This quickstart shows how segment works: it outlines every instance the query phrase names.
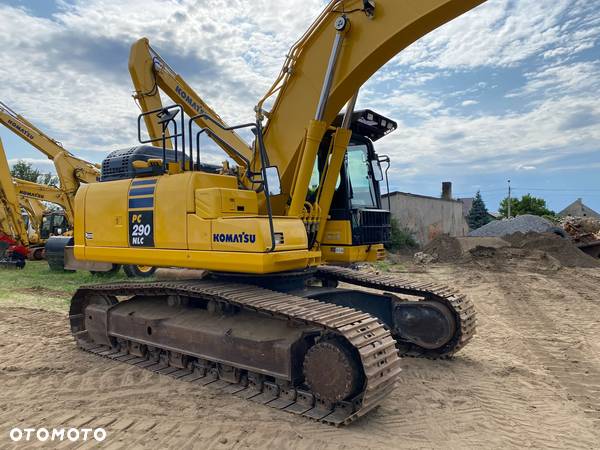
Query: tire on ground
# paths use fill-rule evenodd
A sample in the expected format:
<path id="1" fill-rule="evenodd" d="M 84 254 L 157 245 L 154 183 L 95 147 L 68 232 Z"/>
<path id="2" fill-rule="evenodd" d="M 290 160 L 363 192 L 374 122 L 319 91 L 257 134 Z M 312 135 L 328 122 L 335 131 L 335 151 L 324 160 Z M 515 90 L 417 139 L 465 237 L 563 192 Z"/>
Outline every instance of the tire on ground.
<path id="1" fill-rule="evenodd" d="M 123 265 L 123 269 L 126 275 L 131 278 L 144 278 L 152 276 L 156 271 L 157 268 L 152 266 L 134 265 Z"/>

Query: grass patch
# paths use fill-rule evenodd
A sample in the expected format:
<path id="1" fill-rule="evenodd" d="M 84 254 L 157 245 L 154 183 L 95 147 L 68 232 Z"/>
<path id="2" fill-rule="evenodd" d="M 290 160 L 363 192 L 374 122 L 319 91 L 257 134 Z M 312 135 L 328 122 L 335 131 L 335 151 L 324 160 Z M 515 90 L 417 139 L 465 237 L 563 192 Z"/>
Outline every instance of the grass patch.
<path id="1" fill-rule="evenodd" d="M 122 271 L 116 274 L 104 275 L 93 275 L 86 271 L 70 272 L 54 272 L 49 269 L 46 261 L 28 261 L 24 270 L 12 270 L 0 269 L 0 303 L 18 306 L 37 307 L 44 309 L 61 310 L 67 309 L 71 296 L 81 285 L 123 280 L 128 279 Z"/>
<path id="2" fill-rule="evenodd" d="M 372 265 L 375 269 L 381 272 L 389 272 L 392 265 L 389 261 L 377 261 L 372 264 Z"/>

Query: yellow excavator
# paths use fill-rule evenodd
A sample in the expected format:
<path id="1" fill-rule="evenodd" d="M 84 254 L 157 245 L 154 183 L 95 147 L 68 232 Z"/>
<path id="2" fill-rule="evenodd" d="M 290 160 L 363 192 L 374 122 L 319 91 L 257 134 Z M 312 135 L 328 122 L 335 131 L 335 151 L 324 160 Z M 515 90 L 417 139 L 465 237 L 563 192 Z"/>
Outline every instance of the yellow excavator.
<path id="1" fill-rule="evenodd" d="M 45 239 L 60 232 L 65 229 L 67 225 L 64 213 L 48 210 L 40 200 L 19 196 L 19 201 L 20 209 L 17 210 L 17 215 L 21 210 L 22 224 L 15 224 L 13 217 L 13 205 L 8 202 L 4 192 L 4 186 L 0 186 L 0 232 L 6 244 L 10 243 L 16 243 L 21 241 L 21 235 L 20 230 L 25 228 L 27 236 L 27 241 L 23 243 L 27 250 L 27 259 L 38 260 L 43 259 Z M 0 259 L 4 254 L 1 252 Z M 2 247 L 8 247 L 7 244 Z"/>
<path id="2" fill-rule="evenodd" d="M 394 0 L 333 0 L 293 46 L 276 81 L 256 106 L 256 121 L 229 127 L 203 105 L 186 121 L 184 113 L 187 96 L 181 105 L 149 109 L 138 117 L 138 137 L 142 145 L 110 153 L 103 162 L 101 182 L 80 186 L 75 198 L 74 256 L 79 260 L 170 266 L 205 270 L 203 278 L 172 281 L 103 284 L 80 287 L 70 306 L 70 327 L 79 347 L 87 351 L 201 385 L 210 384 L 225 392 L 334 425 L 347 424 L 369 412 L 389 396 L 399 376 L 402 356 L 447 358 L 469 343 L 475 331 L 475 312 L 471 301 L 453 288 L 337 266 L 324 265 L 325 234 L 345 160 L 353 175 L 369 163 L 367 156 L 350 160 L 355 99 L 362 84 L 393 56 L 430 31 L 480 4 L 484 0 L 425 0 L 405 2 Z M 211 170 L 202 164 L 200 145 L 204 134 L 216 141 L 238 166 Z M 387 119 L 374 113 L 361 112 L 356 120 L 375 133 L 387 128 Z M 344 186 L 346 198 L 363 199 L 371 194 L 358 180 Z M 231 131 L 248 127 L 256 137 L 251 145 L 237 144 Z M 156 123 L 160 141 L 141 138 L 141 121 Z"/>
<path id="3" fill-rule="evenodd" d="M 332 203 L 321 246 L 323 258 L 332 263 L 350 263 L 385 259 L 384 243 L 389 240 L 391 228 L 389 212 L 382 209 L 380 181 L 387 180 L 388 156 L 378 157 L 372 143 L 397 129 L 397 123 L 368 109 L 353 114 L 350 124 L 352 135 L 346 158 L 342 166 L 339 182 Z M 129 70 L 135 91 L 134 98 L 142 112 L 158 111 L 163 108 L 161 92 L 174 102 L 180 104 L 188 116 L 196 116 L 195 123 L 201 127 L 207 127 L 216 144 L 226 151 L 228 145 L 240 153 L 248 152 L 249 146 L 234 130 L 229 130 L 225 122 L 160 55 L 150 44 L 147 38 L 142 38 L 132 45 L 129 60 Z M 145 114 L 144 119 L 151 143 L 162 142 L 162 129 L 155 114 Z M 317 191 L 323 167 L 322 159 L 313 169 L 310 186 L 313 191 Z M 174 149 L 168 131 L 166 131 L 165 147 Z M 220 171 L 219 167 L 204 164 L 205 170 Z M 381 167 L 381 162 L 387 163 L 385 173 Z M 205 118 L 204 114 L 215 120 L 216 124 Z M 244 161 L 232 155 L 238 164 Z M 341 114 L 334 123 L 341 124 Z M 349 185 L 354 189 L 350 193 Z"/>
<path id="4" fill-rule="evenodd" d="M 52 203 L 63 208 L 67 206 L 66 195 L 59 189 L 55 187 L 12 178 L 2 143 L 0 140 L 0 228 L 3 234 L 5 242 L 12 242 L 12 246 L 16 244 L 24 255 L 27 248 L 27 255 L 31 259 L 42 259 L 44 251 L 44 243 L 52 236 L 60 235 L 69 230 L 73 217 L 61 211 L 50 211 L 43 206 L 42 202 Z M 22 213 L 22 209 L 28 212 L 31 228 Z"/>
<path id="5" fill-rule="evenodd" d="M 60 205 L 64 208 L 66 221 L 70 229 L 74 219 L 74 201 L 77 190 L 83 185 L 97 182 L 101 176 L 100 166 L 86 161 L 75 156 L 63 147 L 61 143 L 49 136 L 31 122 L 4 103 L 0 101 L 0 123 L 45 155 L 53 162 L 60 184 L 60 188 L 62 192 Z M 114 272 L 119 270 L 120 265 L 106 263 L 93 265 L 77 262 L 70 251 L 63 251 L 72 241 L 70 234 L 51 240 L 45 253 L 51 269 L 59 271 L 66 269 L 90 269 L 93 273 Z M 156 267 L 141 265 L 124 265 L 123 270 L 130 277 L 149 277 L 155 272 Z M 55 234 L 59 227 L 60 218 L 55 215 L 44 222 L 42 229 L 43 235 L 47 235 L 49 225 Z M 52 200 L 43 200 L 57 203 Z M 47 239 L 42 236 L 43 242 Z"/>
<path id="6" fill-rule="evenodd" d="M 0 154 L 0 267 L 17 268 L 23 268 L 29 251 L 27 247 L 29 243 L 29 238 L 26 226 L 21 213 L 21 206 L 19 200 L 18 193 L 10 175 L 10 171 L 6 158 L 2 158 Z M 0 153 L 4 152 L 2 143 L 0 140 Z"/>
<path id="7" fill-rule="evenodd" d="M 61 235 L 72 230 L 72 226 L 68 221 L 64 210 L 59 208 L 47 207 L 41 199 L 20 196 L 20 202 L 23 213 L 22 215 L 28 232 L 29 240 L 29 259 L 36 260 L 44 259 L 45 255 L 44 245 L 49 237 Z"/>
<path id="8" fill-rule="evenodd" d="M 45 187 L 41 185 L 26 184 L 22 185 L 23 196 L 59 204 L 64 210 L 62 218 L 57 214 L 51 217 L 47 217 L 41 227 L 41 243 L 46 241 L 45 234 L 55 235 L 60 229 L 64 232 L 72 228 L 74 217 L 74 202 L 75 194 L 82 183 L 96 182 L 100 175 L 99 167 L 76 157 L 64 148 L 61 143 L 45 134 L 44 132 L 4 103 L 0 101 L 0 123 L 21 138 L 48 157 L 54 164 L 61 188 Z M 48 262 L 50 268 L 62 271 L 65 267 L 65 255 L 50 251 Z M 73 238 L 68 234 L 59 239 L 69 241 Z M 99 270 L 113 268 L 113 266 L 103 265 Z"/>

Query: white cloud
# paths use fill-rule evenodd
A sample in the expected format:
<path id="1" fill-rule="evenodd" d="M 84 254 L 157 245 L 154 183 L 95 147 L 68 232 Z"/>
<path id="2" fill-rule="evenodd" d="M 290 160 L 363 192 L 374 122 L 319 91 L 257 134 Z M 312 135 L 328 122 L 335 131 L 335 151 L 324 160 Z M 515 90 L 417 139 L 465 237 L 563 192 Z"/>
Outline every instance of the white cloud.
<path id="1" fill-rule="evenodd" d="M 570 153 L 586 154 L 600 148 L 599 62 L 577 59 L 598 42 L 600 8 L 585 0 L 490 0 L 483 5 L 432 33 L 397 56 L 362 89 L 358 106 L 374 108 L 399 122 L 399 130 L 376 144 L 380 152 L 392 155 L 394 163 L 391 174 L 397 179 L 418 178 L 425 174 L 444 173 L 448 170 L 488 173 L 536 166 L 538 171 L 551 166 L 553 161 Z M 64 143 L 69 150 L 97 161 L 110 150 L 134 144 L 136 136 L 135 124 L 138 111 L 131 98 L 131 84 L 127 68 L 127 47 L 140 37 L 147 36 L 152 44 L 229 123 L 245 122 L 253 118 L 253 106 L 274 79 L 290 46 L 322 8 L 323 0 L 307 0 L 289 8 L 277 0 L 121 0 L 78 0 L 49 19 L 32 16 L 22 9 L 0 4 L 0 77 L 3 81 L 1 99 Z M 527 62 L 524 85 L 511 90 L 507 96 L 520 106 L 512 110 L 485 112 L 492 103 L 480 94 L 497 86 L 497 80 L 477 79 L 469 86 L 446 84 L 446 80 L 477 69 L 522 69 Z M 469 110 L 445 106 L 449 97 Z M 206 161 L 219 162 L 223 157 L 209 153 Z"/>
<path id="2" fill-rule="evenodd" d="M 536 166 L 528 165 L 518 165 L 516 168 L 517 171 L 532 171 L 537 169 L 537 167 Z"/>
<path id="3" fill-rule="evenodd" d="M 137 110 L 131 97 L 132 89 L 127 66 L 127 50 L 132 43 L 143 36 L 149 37 L 152 45 L 161 52 L 167 52 L 181 60 L 189 59 L 198 70 L 188 70 L 187 81 L 228 121 L 233 123 L 246 122 L 254 117 L 253 107 L 278 72 L 287 50 L 301 30 L 305 29 L 322 6 L 320 0 L 309 0 L 303 3 L 303 8 L 282 8 L 276 0 L 240 1 L 209 0 L 199 1 L 130 0 L 118 2 L 102 0 L 80 0 L 73 4 L 63 3 L 64 10 L 49 19 L 31 16 L 25 9 L 0 5 L 0 46 L 0 77 L 3 81 L 2 100 L 64 143 L 66 148 L 95 160 L 115 148 L 135 143 Z M 115 62 L 114 48 L 125 47 L 121 60 Z"/>
<path id="4" fill-rule="evenodd" d="M 524 87 L 507 95 L 513 97 L 522 95 L 537 94 L 546 97 L 555 95 L 562 96 L 567 92 L 571 95 L 584 92 L 588 92 L 595 89 L 600 78 L 599 76 L 600 68 L 600 61 L 584 61 L 564 64 L 557 64 L 542 66 L 535 72 L 530 72 L 525 74 L 527 81 Z"/>
<path id="5" fill-rule="evenodd" d="M 490 0 L 481 6 L 434 31 L 416 43 L 396 58 L 395 64 L 444 69 L 464 69 L 480 67 L 513 67 L 528 58 L 544 52 L 547 57 L 553 57 L 567 53 L 571 56 L 591 47 L 597 38 L 597 23 L 592 20 L 598 17 L 598 8 L 585 0 L 557 0 L 553 1 L 525 0 Z M 565 17 L 572 19 L 565 22 Z"/>

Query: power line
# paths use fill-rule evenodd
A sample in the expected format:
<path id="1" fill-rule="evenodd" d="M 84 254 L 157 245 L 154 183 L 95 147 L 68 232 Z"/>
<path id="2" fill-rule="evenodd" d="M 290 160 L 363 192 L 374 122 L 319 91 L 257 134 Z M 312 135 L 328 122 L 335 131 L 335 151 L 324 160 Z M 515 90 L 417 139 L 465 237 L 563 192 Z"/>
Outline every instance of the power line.
<path id="1" fill-rule="evenodd" d="M 516 187 L 518 188 L 513 188 L 515 189 L 523 191 L 523 190 L 538 191 L 559 192 L 569 191 L 574 192 L 600 192 L 600 189 L 585 189 L 567 188 L 563 189 L 557 188 L 520 188 Z"/>
<path id="2" fill-rule="evenodd" d="M 600 194 L 600 189 L 587 189 L 567 188 L 563 189 L 557 188 L 533 188 L 511 187 L 511 190 L 514 191 L 524 192 L 528 191 L 535 192 L 533 191 L 548 192 L 567 192 L 590 193 L 596 193 Z M 483 190 L 478 190 L 483 194 L 489 193 L 504 192 L 506 191 L 506 187 L 502 188 L 499 188 Z M 470 192 L 462 192 L 455 194 L 456 196 L 471 195 L 474 193 Z"/>

